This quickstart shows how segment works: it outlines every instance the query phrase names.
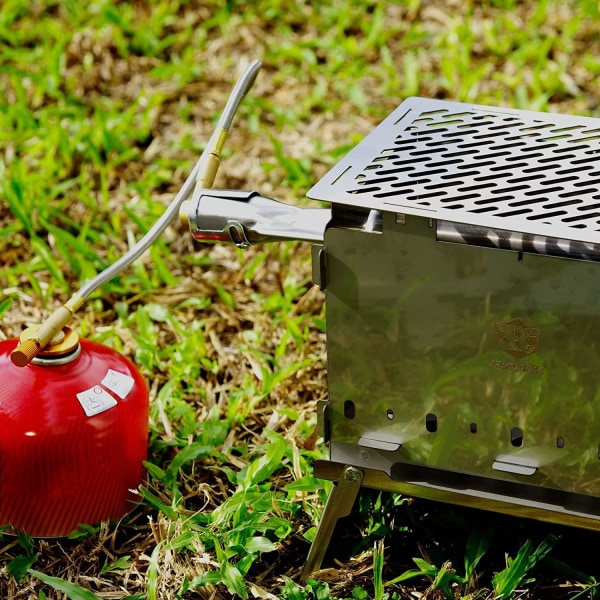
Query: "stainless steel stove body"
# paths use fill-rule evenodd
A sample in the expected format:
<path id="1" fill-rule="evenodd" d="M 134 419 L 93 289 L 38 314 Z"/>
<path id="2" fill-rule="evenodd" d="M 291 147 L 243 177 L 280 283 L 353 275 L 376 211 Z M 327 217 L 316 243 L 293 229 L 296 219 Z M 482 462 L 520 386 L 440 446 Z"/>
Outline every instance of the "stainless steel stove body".
<path id="1" fill-rule="evenodd" d="M 600 527 L 600 435 L 596 422 L 600 412 L 600 392 L 598 371 L 600 310 L 600 120 L 508 110 L 413 98 L 397 109 L 308 193 L 309 197 L 333 203 L 332 218 L 326 230 L 320 262 L 327 309 L 329 401 L 324 413 L 332 462 L 380 471 L 392 481 L 408 483 L 423 495 L 472 504 L 473 498 L 519 512 Z"/>
<path id="2" fill-rule="evenodd" d="M 334 521 L 347 509 L 360 485 L 600 529 L 600 378 L 599 359 L 600 302 L 600 120 L 411 98 L 400 106 L 308 192 L 310 198 L 331 203 L 331 211 L 304 212 L 310 224 L 291 208 L 293 228 L 300 219 L 301 240 L 323 241 L 313 251 L 315 280 L 326 293 L 329 400 L 321 406 L 322 429 L 330 447 L 330 460 L 316 463 L 317 475 L 340 481 L 322 519 L 326 529 L 312 547 L 325 545 Z M 202 202 L 197 198 L 187 218 L 199 239 L 231 239 L 240 246 L 274 237 L 295 238 L 293 229 L 286 234 L 281 208 L 274 209 L 267 228 L 253 211 L 266 206 L 264 197 L 246 197 L 242 219 L 235 219 L 237 197 L 225 201 L 227 215 L 202 228 Z M 306 573 L 318 566 L 322 553 L 318 548 L 307 566 Z"/>
<path id="3" fill-rule="evenodd" d="M 597 371 L 600 287 L 599 266 L 594 263 L 438 241 L 439 224 L 418 216 L 383 212 L 380 231 L 368 232 L 344 228 L 334 209 L 332 223 L 325 235 L 324 254 L 327 327 L 329 402 L 324 414 L 332 461 L 385 472 L 394 481 L 406 481 L 423 487 L 542 508 L 547 505 L 564 514 L 585 512 L 595 520 L 600 510 L 600 434 L 594 422 L 600 409 Z"/>

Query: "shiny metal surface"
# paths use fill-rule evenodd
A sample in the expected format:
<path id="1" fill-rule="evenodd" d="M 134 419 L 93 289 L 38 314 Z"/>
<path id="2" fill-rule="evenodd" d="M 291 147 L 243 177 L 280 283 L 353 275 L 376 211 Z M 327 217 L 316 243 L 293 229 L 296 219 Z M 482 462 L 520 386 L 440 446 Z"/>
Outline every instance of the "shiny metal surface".
<path id="1" fill-rule="evenodd" d="M 436 220 L 405 214 L 383 213 L 380 235 L 336 225 L 344 208 L 334 206 L 332 224 L 325 233 L 325 250 L 329 399 L 328 411 L 331 461 L 383 472 L 390 480 L 472 497 L 511 503 L 525 503 L 570 514 L 600 515 L 600 436 L 593 424 L 600 409 L 597 369 L 600 287 L 598 265 L 590 262 L 436 241 Z"/>
<path id="2" fill-rule="evenodd" d="M 291 240 L 322 242 L 325 228 L 331 217 L 331 210 L 323 208 L 302 208 L 282 203 L 250 191 L 226 190 L 201 190 L 194 193 L 192 200 L 186 205 L 187 219 L 191 233 L 195 239 L 202 241 L 232 242 L 241 247 L 272 241 Z"/>
<path id="3" fill-rule="evenodd" d="M 600 119 L 490 107 L 421 98 L 408 98 L 307 193 L 309 198 L 356 207 L 404 213 L 486 227 L 594 243 L 600 243 Z"/>
<path id="4" fill-rule="evenodd" d="M 546 255 L 581 260 L 600 261 L 600 244 L 587 243 L 526 233 L 520 233 L 483 227 L 479 226 L 438 220 L 436 224 L 437 240 L 443 242 L 465 244 L 512 251 Z"/>
<path id="5" fill-rule="evenodd" d="M 364 477 L 363 471 L 352 466 L 346 466 L 340 474 L 337 484 L 332 489 L 321 517 L 316 535 L 313 541 L 301 576 L 303 580 L 319 568 L 324 557 L 330 540 L 334 532 L 335 526 L 339 519 L 349 515 L 360 490 Z"/>
<path id="6" fill-rule="evenodd" d="M 363 487 L 393 492 L 440 502 L 453 504 L 521 517 L 594 530 L 600 530 L 600 520 L 597 516 L 575 511 L 568 511 L 559 506 L 528 499 L 525 495 L 517 502 L 500 494 L 484 494 L 472 489 L 445 488 L 441 486 L 433 486 L 421 483 L 399 481 L 393 480 L 385 472 L 372 469 L 363 468 L 364 477 L 361 483 Z M 313 464 L 315 477 L 339 482 L 348 466 L 341 463 L 337 463 L 330 461 L 318 460 Z M 323 515 L 322 519 L 335 520 L 345 515 L 336 512 L 334 504 L 331 508 L 333 515 Z M 328 502 L 326 510 L 330 507 Z"/>

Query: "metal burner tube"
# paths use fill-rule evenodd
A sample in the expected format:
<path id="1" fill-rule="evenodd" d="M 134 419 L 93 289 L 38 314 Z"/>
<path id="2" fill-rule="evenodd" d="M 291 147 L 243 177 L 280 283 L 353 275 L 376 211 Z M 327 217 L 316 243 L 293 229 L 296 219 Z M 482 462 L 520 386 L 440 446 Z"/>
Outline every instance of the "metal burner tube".
<path id="1" fill-rule="evenodd" d="M 331 218 L 331 210 L 324 208 L 302 208 L 285 204 L 250 191 L 226 190 L 210 191 L 205 189 L 195 196 L 185 207 L 183 218 L 189 225 L 190 231 L 196 240 L 214 242 L 234 242 L 239 248 L 271 241 L 296 240 L 322 243 L 325 229 Z"/>
<path id="2" fill-rule="evenodd" d="M 478 246 L 511 251 L 560 257 L 579 260 L 600 261 L 600 244 L 588 243 L 528 233 L 523 233 L 474 225 L 438 220 L 436 225 L 437 235 L 437 241 L 444 242 Z"/>

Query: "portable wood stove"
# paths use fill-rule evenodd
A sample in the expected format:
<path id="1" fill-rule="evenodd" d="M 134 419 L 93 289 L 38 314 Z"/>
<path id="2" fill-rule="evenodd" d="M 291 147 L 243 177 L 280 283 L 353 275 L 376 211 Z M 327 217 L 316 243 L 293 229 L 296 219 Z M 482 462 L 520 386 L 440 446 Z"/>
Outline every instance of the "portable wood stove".
<path id="1" fill-rule="evenodd" d="M 326 295 L 329 399 L 318 408 L 321 431 L 329 446 L 330 460 L 315 462 L 315 475 L 337 482 L 326 506 L 306 564 L 305 576 L 319 567 L 338 517 L 348 514 L 361 486 L 600 530 L 600 436 L 594 425 L 600 402 L 597 371 L 600 282 L 600 119 L 555 115 L 411 97 L 400 106 L 308 192 L 310 198 L 331 203 L 331 210 L 291 208 L 251 192 L 197 190 L 182 215 L 197 239 L 230 240 L 241 246 L 273 239 L 303 239 L 318 242 L 313 248 L 313 277 Z"/>

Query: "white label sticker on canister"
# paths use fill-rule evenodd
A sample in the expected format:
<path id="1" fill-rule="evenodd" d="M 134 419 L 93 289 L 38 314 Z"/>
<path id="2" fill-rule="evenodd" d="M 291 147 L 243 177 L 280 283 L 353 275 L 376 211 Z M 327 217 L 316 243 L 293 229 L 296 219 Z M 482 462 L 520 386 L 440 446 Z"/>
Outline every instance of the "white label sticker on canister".
<path id="1" fill-rule="evenodd" d="M 77 397 L 84 410 L 85 414 L 89 417 L 99 414 L 117 405 L 117 400 L 99 385 L 95 386 L 77 394 Z"/>
<path id="2" fill-rule="evenodd" d="M 134 383 L 134 379 L 128 375 L 109 369 L 101 382 L 102 385 L 114 393 L 122 399 L 124 399 L 129 394 L 133 387 Z"/>

